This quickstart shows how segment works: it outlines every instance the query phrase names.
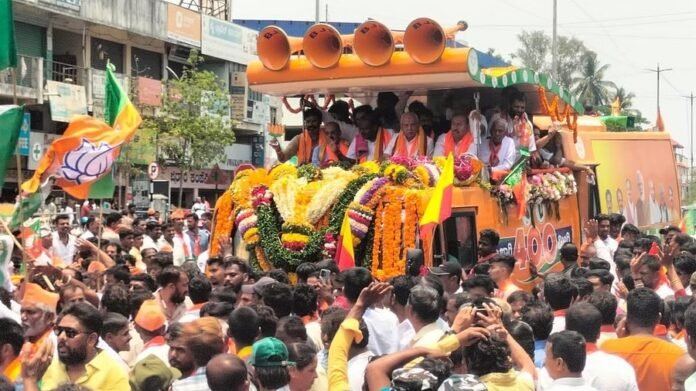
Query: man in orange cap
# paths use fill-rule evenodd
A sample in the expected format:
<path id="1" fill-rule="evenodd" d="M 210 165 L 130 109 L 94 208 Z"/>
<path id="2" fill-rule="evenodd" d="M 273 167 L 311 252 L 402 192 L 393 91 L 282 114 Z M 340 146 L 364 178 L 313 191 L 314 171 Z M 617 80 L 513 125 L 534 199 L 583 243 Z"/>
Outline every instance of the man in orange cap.
<path id="1" fill-rule="evenodd" d="M 148 355 L 153 354 L 165 362 L 168 361 L 169 346 L 167 344 L 164 337 L 166 329 L 166 317 L 160 305 L 157 300 L 145 300 L 138 311 L 134 321 L 135 328 L 141 337 L 144 344 L 143 349 L 138 355 L 135 360 L 136 363 L 146 358 Z"/>
<path id="2" fill-rule="evenodd" d="M 56 310 L 59 299 L 59 295 L 45 290 L 38 285 L 33 283 L 26 283 L 20 314 L 24 335 L 28 342 L 32 344 L 32 349 L 36 351 L 44 342 L 48 338 L 54 341 L 53 347 L 57 347 L 57 339 L 52 332 L 56 318 Z"/>

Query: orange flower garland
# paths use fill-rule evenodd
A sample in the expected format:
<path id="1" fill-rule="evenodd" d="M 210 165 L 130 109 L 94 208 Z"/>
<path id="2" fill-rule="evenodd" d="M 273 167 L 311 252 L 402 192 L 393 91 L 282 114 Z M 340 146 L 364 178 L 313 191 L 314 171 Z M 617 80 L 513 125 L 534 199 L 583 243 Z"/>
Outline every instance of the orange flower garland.
<path id="1" fill-rule="evenodd" d="M 256 246 L 255 249 L 256 259 L 260 268 L 265 272 L 270 270 L 272 269 L 272 265 L 267 260 L 265 252 L 261 246 Z"/>
<path id="2" fill-rule="evenodd" d="M 405 262 L 406 254 L 406 249 L 416 247 L 416 231 L 419 218 L 418 209 L 418 205 L 420 198 L 417 192 L 409 189 L 406 193 L 404 202 L 405 216 L 403 228 L 403 238 L 402 253 L 400 259 Z"/>
<path id="3" fill-rule="evenodd" d="M 399 266 L 401 263 L 402 228 L 401 217 L 404 188 L 391 186 L 385 186 L 387 188 L 384 198 L 384 204 L 381 254 L 382 254 L 381 270 L 378 270 L 378 275 L 384 280 L 400 274 Z"/>
<path id="4" fill-rule="evenodd" d="M 382 237 L 385 230 L 383 218 L 384 210 L 384 203 L 379 203 L 375 212 L 373 245 L 372 250 L 372 260 L 371 267 L 373 276 L 380 281 L 383 280 L 382 271 L 380 266 L 381 262 L 382 249 Z"/>
<path id="5" fill-rule="evenodd" d="M 234 226 L 234 218 L 233 214 L 234 204 L 232 198 L 232 192 L 228 190 L 217 200 L 215 207 L 215 212 L 212 237 L 210 241 L 211 246 L 210 251 L 212 256 L 218 255 L 220 250 L 219 245 L 219 239 L 223 237 L 230 237 Z"/>

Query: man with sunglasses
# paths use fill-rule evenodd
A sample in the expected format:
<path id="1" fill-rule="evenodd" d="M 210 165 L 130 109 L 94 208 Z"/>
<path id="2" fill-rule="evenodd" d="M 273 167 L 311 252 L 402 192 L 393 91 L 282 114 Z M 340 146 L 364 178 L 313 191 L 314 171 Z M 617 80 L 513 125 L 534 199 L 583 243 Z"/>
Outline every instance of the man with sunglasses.
<path id="1" fill-rule="evenodd" d="M 63 384 L 74 383 L 93 390 L 129 390 L 128 375 L 125 369 L 104 351 L 96 348 L 103 325 L 102 317 L 97 309 L 86 303 L 74 303 L 64 309 L 54 330 L 58 340 L 57 347 L 59 357 L 53 359 L 42 379 L 42 389 L 54 389 Z"/>

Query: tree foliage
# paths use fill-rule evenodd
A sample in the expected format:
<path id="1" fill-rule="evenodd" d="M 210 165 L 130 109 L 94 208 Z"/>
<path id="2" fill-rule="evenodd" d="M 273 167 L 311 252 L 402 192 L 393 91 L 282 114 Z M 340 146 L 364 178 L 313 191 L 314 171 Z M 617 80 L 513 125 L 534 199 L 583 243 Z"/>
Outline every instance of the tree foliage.
<path id="1" fill-rule="evenodd" d="M 213 72 L 198 68 L 204 59 L 193 49 L 181 76 L 172 78 L 165 82 L 166 92 L 163 97 L 163 104 L 159 115 L 145 120 L 143 126 L 156 129 L 160 151 L 159 156 L 184 171 L 208 167 L 224 158 L 224 147 L 235 142 L 235 137 L 230 120 L 229 107 L 229 96 L 222 82 Z"/>
<path id="2" fill-rule="evenodd" d="M 521 46 L 515 53 L 511 54 L 512 59 L 518 59 L 522 66 L 535 70 L 545 72 L 548 67 L 547 61 L 550 59 L 551 39 L 542 31 L 539 30 L 535 31 L 524 31 L 517 36 Z"/>
<path id="3" fill-rule="evenodd" d="M 582 65 L 579 75 L 572 80 L 573 88 L 573 93 L 583 102 L 595 106 L 606 105 L 610 103 L 610 98 L 613 96 L 611 92 L 616 90 L 616 86 L 613 82 L 605 80 L 605 74 L 610 64 L 601 65 L 597 58 L 596 52 L 586 52 L 581 59 Z"/>

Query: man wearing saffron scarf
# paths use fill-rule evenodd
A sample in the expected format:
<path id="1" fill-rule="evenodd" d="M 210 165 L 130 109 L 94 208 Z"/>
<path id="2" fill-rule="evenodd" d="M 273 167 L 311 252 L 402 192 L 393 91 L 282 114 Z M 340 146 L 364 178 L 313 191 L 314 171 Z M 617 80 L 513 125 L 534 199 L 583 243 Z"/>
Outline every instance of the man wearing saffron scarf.
<path id="1" fill-rule="evenodd" d="M 269 144 L 275 150 L 279 162 L 284 163 L 292 157 L 297 155 L 297 162 L 298 166 L 304 164 L 311 163 L 312 155 L 315 149 L 323 146 L 325 148 L 327 144 L 327 139 L 325 135 L 321 130 L 322 114 L 318 109 L 311 107 L 304 111 L 303 115 L 304 121 L 304 131 L 292 139 L 285 149 L 281 148 L 277 140 L 273 139 Z"/>
<path id="2" fill-rule="evenodd" d="M 409 112 L 402 115 L 400 121 L 401 130 L 399 134 L 392 138 L 386 149 L 388 157 L 402 157 L 407 158 L 419 156 L 431 156 L 433 151 L 433 143 L 432 138 L 426 136 L 424 131 L 420 126 L 420 122 L 418 117 L 415 113 Z"/>
<path id="3" fill-rule="evenodd" d="M 371 106 L 367 105 L 357 107 L 354 111 L 354 116 L 359 132 L 353 140 L 348 148 L 347 157 L 352 161 L 359 163 L 370 160 L 379 162 L 383 160 L 387 146 L 392 138 L 393 133 L 388 129 L 383 128 L 379 126 L 378 118 L 375 114 Z"/>
<path id="4" fill-rule="evenodd" d="M 490 138 L 483 141 L 479 149 L 479 158 L 484 164 L 488 164 L 492 170 L 499 170 L 506 171 L 511 169 L 515 161 L 515 156 L 516 152 L 514 140 L 507 136 L 507 122 L 499 116 L 495 116 L 492 120 L 490 128 Z"/>
<path id="5" fill-rule="evenodd" d="M 346 156 L 349 144 L 341 138 L 342 132 L 340 126 L 337 122 L 327 122 L 325 125 L 324 131 L 327 141 L 325 147 L 315 148 L 312 157 L 312 163 L 318 166 L 322 166 L 343 161 L 351 161 Z"/>
<path id="6" fill-rule="evenodd" d="M 468 116 L 462 113 L 456 113 L 451 120 L 451 129 L 446 133 L 439 136 L 435 145 L 434 156 L 448 156 L 451 152 L 455 158 L 468 153 L 475 156 L 477 153 L 477 146 L 469 126 Z"/>
<path id="7" fill-rule="evenodd" d="M 526 98 L 523 92 L 515 92 L 510 96 L 509 110 L 506 114 L 508 136 L 512 138 L 515 144 L 519 157 L 521 149 L 526 149 L 532 156 L 532 160 L 539 160 L 539 155 L 537 151 L 536 143 L 534 138 L 532 125 L 526 113 Z"/>

